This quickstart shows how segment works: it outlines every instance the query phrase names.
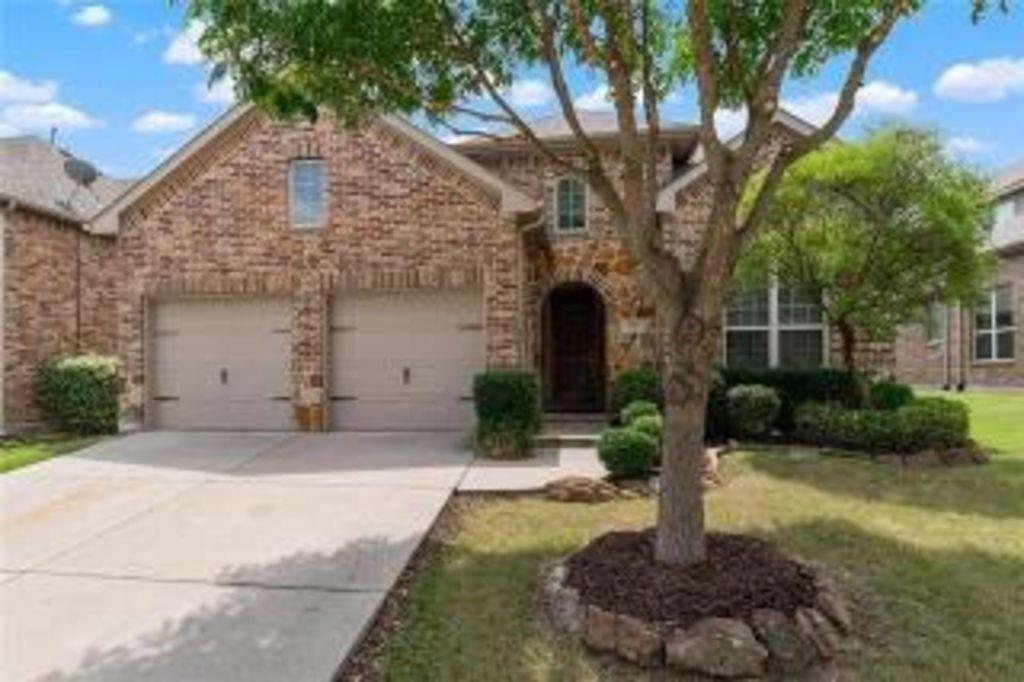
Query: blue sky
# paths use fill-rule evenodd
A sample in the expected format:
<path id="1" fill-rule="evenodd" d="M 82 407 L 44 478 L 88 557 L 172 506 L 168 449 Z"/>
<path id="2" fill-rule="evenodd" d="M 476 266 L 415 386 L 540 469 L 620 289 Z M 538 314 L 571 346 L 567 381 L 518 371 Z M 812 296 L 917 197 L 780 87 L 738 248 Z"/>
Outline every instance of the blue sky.
<path id="1" fill-rule="evenodd" d="M 229 88 L 205 89 L 206 70 L 182 21 L 181 5 L 161 0 L 0 0 L 0 136 L 23 134 L 48 135 L 51 124 L 59 127 L 58 142 L 116 176 L 137 176 L 148 171 L 230 104 Z M 857 111 L 842 133 L 853 138 L 880 121 L 897 118 L 940 129 L 947 136 L 949 152 L 990 171 L 1024 158 L 1024 6 L 1018 1 L 1011 16 L 993 16 L 977 27 L 968 21 L 968 0 L 931 0 L 924 14 L 900 27 L 873 62 Z M 810 120 L 821 116 L 833 102 L 842 66 L 835 63 L 812 80 L 789 83 L 784 93 L 784 104 Z M 510 95 L 528 114 L 541 115 L 555 106 L 549 87 L 534 73 L 524 73 Z M 608 105 L 602 96 L 602 83 L 587 73 L 573 72 L 571 82 L 580 103 L 597 108 Z M 687 120 L 694 116 L 692 92 L 675 93 L 666 107 L 666 116 Z M 722 112 L 721 130 L 732 131 L 743 118 L 736 112 Z"/>

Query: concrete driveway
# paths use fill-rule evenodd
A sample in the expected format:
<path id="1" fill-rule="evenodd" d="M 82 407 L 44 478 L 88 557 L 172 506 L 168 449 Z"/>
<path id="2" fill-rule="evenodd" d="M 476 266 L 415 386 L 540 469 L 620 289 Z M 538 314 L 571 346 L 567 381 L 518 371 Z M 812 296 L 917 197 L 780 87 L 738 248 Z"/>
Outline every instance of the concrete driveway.
<path id="1" fill-rule="evenodd" d="M 460 437 L 448 434 L 188 434 L 159 432 L 124 437 L 0 477 L 0 677 L 4 680 L 91 681 L 328 680 L 372 619 L 378 606 L 465 472 L 472 454 Z"/>

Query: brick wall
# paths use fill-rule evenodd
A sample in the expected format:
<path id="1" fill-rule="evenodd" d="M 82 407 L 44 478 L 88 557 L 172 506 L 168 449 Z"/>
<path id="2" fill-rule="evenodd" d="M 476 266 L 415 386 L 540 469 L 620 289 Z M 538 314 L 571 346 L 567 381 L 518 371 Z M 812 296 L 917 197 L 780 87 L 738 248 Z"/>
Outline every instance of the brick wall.
<path id="1" fill-rule="evenodd" d="M 355 288 L 406 289 L 481 286 L 484 292 L 489 365 L 519 365 L 522 360 L 522 239 L 516 225 L 500 214 L 499 197 L 437 159 L 385 124 L 373 123 L 356 131 L 343 131 L 326 115 L 316 123 L 279 123 L 253 110 L 122 215 L 120 239 L 126 274 L 119 296 L 119 327 L 127 379 L 124 405 L 128 418 L 142 417 L 147 393 L 145 319 L 148 302 L 160 297 L 200 294 L 283 294 L 294 300 L 292 370 L 297 426 L 319 429 L 327 395 L 325 361 L 329 304 L 337 292 Z M 288 225 L 286 176 L 289 160 L 303 156 L 321 156 L 327 160 L 329 208 L 326 227 L 302 232 Z"/>
<path id="2" fill-rule="evenodd" d="M 32 384 L 34 371 L 40 362 L 51 357 L 82 352 L 114 353 L 116 349 L 116 307 L 114 301 L 114 283 L 117 277 L 114 239 L 84 234 L 77 225 L 33 212 L 15 210 L 6 215 L 5 229 L 4 326 L 4 408 L 8 428 L 32 425 L 40 420 L 41 415 L 34 403 Z"/>

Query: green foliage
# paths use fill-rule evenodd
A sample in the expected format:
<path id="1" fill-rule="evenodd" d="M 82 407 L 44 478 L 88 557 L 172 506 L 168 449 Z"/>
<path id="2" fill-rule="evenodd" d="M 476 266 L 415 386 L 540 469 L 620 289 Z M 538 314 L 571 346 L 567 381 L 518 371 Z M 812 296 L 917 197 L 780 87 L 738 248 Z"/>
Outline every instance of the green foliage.
<path id="1" fill-rule="evenodd" d="M 627 426 L 631 425 L 638 417 L 650 415 L 659 415 L 660 411 L 657 405 L 652 402 L 643 400 L 637 400 L 630 403 L 624 407 L 620 413 L 620 421 L 622 425 Z"/>
<path id="2" fill-rule="evenodd" d="M 741 280 L 752 281 L 773 273 L 787 283 L 823 293 L 825 316 L 838 328 L 848 324 L 863 340 L 890 340 L 900 325 L 917 321 L 921 311 L 932 301 L 973 300 L 986 277 L 991 261 L 983 246 L 993 219 L 985 176 L 948 158 L 938 134 L 904 127 L 886 127 L 877 130 L 863 141 L 831 144 L 809 155 L 790 168 L 777 190 L 758 235 L 746 248 L 737 272 Z"/>
<path id="3" fill-rule="evenodd" d="M 644 365 L 639 367 L 621 372 L 614 378 L 612 388 L 612 407 L 615 413 L 620 413 L 630 403 L 640 401 L 653 403 L 659 407 L 664 404 L 661 377 L 659 373 L 653 366 Z"/>
<path id="4" fill-rule="evenodd" d="M 724 367 L 719 370 L 727 390 L 731 387 L 744 384 L 757 384 L 773 387 L 782 401 L 775 427 L 787 432 L 793 428 L 793 415 L 798 406 L 806 402 L 840 403 L 852 407 L 859 406 L 858 389 L 853 375 L 845 370 L 832 368 L 787 369 L 777 368 L 753 369 Z"/>
<path id="5" fill-rule="evenodd" d="M 876 409 L 889 410 L 897 409 L 914 401 L 915 397 L 914 391 L 910 386 L 894 380 L 881 380 L 872 384 L 870 388 L 870 406 Z"/>
<path id="6" fill-rule="evenodd" d="M 710 380 L 705 417 L 705 438 L 710 439 L 721 439 L 727 437 L 729 433 L 728 418 L 728 404 L 727 393 L 729 387 L 721 371 L 716 367 L 712 372 Z"/>
<path id="7" fill-rule="evenodd" d="M 799 408 L 796 415 L 796 435 L 804 442 L 872 452 L 911 453 L 933 448 L 950 448 L 965 445 L 969 435 L 969 416 L 963 403 L 941 398 L 923 398 L 893 410 L 848 409 L 837 406 L 809 403 Z"/>
<path id="8" fill-rule="evenodd" d="M 652 438 L 658 444 L 662 443 L 663 425 L 663 417 L 659 414 L 645 414 L 634 419 L 629 425 L 630 428 L 645 434 Z"/>
<path id="9" fill-rule="evenodd" d="M 598 454 L 612 478 L 634 478 L 649 475 L 657 459 L 657 442 L 648 434 L 632 428 L 611 427 L 602 431 L 598 445 Z"/>
<path id="10" fill-rule="evenodd" d="M 94 355 L 84 355 L 55 359 L 44 362 L 37 368 L 34 379 L 34 389 L 37 402 L 49 420 L 60 429 L 70 432 L 84 434 L 116 433 L 118 429 L 119 395 L 119 366 L 116 358 Z"/>
<path id="11" fill-rule="evenodd" d="M 513 370 L 494 370 L 475 375 L 474 384 L 474 397 L 477 420 L 476 439 L 481 451 L 491 456 L 504 458 L 526 456 L 530 451 L 533 437 L 539 429 L 541 417 L 540 413 L 538 384 L 535 375 L 529 372 Z"/>
<path id="12" fill-rule="evenodd" d="M 751 384 L 731 387 L 727 394 L 729 421 L 732 429 L 737 435 L 748 438 L 763 438 L 769 434 L 781 408 L 781 401 L 778 394 L 773 388 L 762 385 Z"/>

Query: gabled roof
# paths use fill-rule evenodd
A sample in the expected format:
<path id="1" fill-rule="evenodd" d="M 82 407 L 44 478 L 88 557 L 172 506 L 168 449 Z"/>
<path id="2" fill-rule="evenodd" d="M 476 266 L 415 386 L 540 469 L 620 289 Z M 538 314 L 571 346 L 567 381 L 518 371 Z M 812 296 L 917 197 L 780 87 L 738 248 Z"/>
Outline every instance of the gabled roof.
<path id="1" fill-rule="evenodd" d="M 97 233 L 117 233 L 120 214 L 158 185 L 195 154 L 218 138 L 256 108 L 250 102 L 234 106 L 204 129 L 169 157 L 148 175 L 141 179 L 99 212 L 90 224 L 90 229 Z M 538 209 L 536 201 L 473 161 L 458 153 L 402 118 L 392 115 L 380 115 L 377 120 L 388 126 L 443 162 L 501 197 L 501 211 L 507 214 L 529 213 Z"/>
<path id="2" fill-rule="evenodd" d="M 33 136 L 0 139 L 0 197 L 35 211 L 75 223 L 82 223 L 92 218 L 108 203 L 130 185 L 132 181 L 116 179 L 100 174 L 89 187 L 79 186 L 65 171 L 65 162 L 75 157 L 68 152 Z"/>
<path id="3" fill-rule="evenodd" d="M 706 173 L 708 168 L 703 148 L 699 146 L 695 151 L 691 160 L 694 165 L 689 169 L 664 187 L 658 194 L 656 208 L 659 212 L 672 213 L 676 210 L 676 198 L 679 192 L 695 182 Z M 809 135 L 816 130 L 814 125 L 780 108 L 772 119 L 774 123 L 789 129 L 798 135 L 805 136 Z M 724 143 L 732 149 L 738 148 L 743 140 L 744 132 L 740 132 Z"/>
<path id="4" fill-rule="evenodd" d="M 993 180 L 991 187 L 991 193 L 994 198 L 1000 198 L 1020 190 L 1024 190 L 1024 160 L 1021 160 L 998 173 Z"/>

